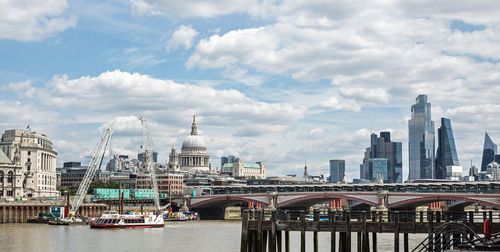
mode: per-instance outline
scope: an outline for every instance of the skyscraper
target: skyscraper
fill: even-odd
[[[427,95],[419,95],[416,99],[416,104],[412,105],[411,110],[411,118],[408,122],[409,132],[409,179],[425,179],[434,178],[435,154],[435,130],[434,123],[431,119],[431,104],[427,102]]]
[[[330,178],[329,182],[335,183],[344,181],[345,171],[345,160],[330,160]]]
[[[447,179],[447,168],[454,166],[458,166],[459,162],[454,140],[454,138],[450,120],[446,118],[441,118],[441,126],[438,130],[438,145],[436,157],[435,176],[436,179]]]
[[[384,182],[391,183],[402,183],[402,142],[391,142],[390,136],[390,132],[380,132],[380,138],[375,134],[371,134],[370,139],[370,147],[366,148],[365,157],[361,166],[360,164],[360,179],[375,180],[383,176]],[[381,171],[373,172],[373,159],[386,159],[386,171],[382,173]],[[375,174],[383,174],[385,175],[376,177]],[[377,168],[380,169],[381,165],[377,165]],[[382,161],[377,161],[375,162],[379,163]]]
[[[495,155],[497,152],[497,145],[492,141],[487,132],[485,132],[484,146],[483,151],[482,162],[481,167],[481,171],[486,171],[487,169],[487,165],[493,161],[495,160]]]

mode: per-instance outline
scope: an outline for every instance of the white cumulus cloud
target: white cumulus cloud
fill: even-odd
[[[194,38],[199,34],[197,31],[190,26],[180,25],[173,33],[171,38],[167,41],[166,47],[167,51],[174,51],[178,49],[178,48],[182,46],[186,50],[187,50],[192,47]]]

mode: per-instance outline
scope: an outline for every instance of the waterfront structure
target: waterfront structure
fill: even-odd
[[[369,160],[375,158],[387,160],[387,171],[378,174],[383,174],[385,184],[386,183],[402,183],[402,142],[392,142],[390,136],[390,132],[380,132],[380,137],[373,133],[370,135],[370,147],[366,148],[365,155],[363,162],[360,166],[360,180],[377,180],[378,178],[373,176],[374,173],[372,169],[373,167]],[[378,163],[382,161],[374,161]]]
[[[331,160],[329,161],[330,167],[330,173],[329,182],[332,183],[344,182],[345,170],[345,160]]]
[[[487,132],[485,132],[485,136],[484,143],[482,159],[481,167],[481,171],[486,171],[487,169],[488,164],[495,160],[495,154],[497,154],[497,145],[492,141]]]
[[[441,126],[438,130],[438,145],[436,157],[435,174],[435,179],[446,179],[448,176],[448,169],[453,169],[453,165],[454,166],[459,166],[459,162],[454,139],[453,133],[450,120],[446,118],[441,118]],[[454,169],[455,171],[460,170],[464,170],[461,166]],[[456,177],[456,175],[451,175],[451,177]],[[451,174],[455,174],[452,171]]]
[[[195,172],[197,171],[206,172],[210,171],[210,165],[209,163],[210,159],[210,155],[208,154],[206,146],[202,136],[199,136],[198,134],[195,115],[193,119],[191,130],[191,135],[187,136],[182,145],[181,152],[179,155],[180,170],[185,171]]]
[[[434,178],[435,154],[435,132],[434,121],[431,120],[431,103],[427,102],[427,95],[418,95],[416,99],[416,104],[412,105],[411,110],[411,118],[408,122],[409,132],[409,179],[430,179]]]
[[[237,159],[232,163],[228,163],[224,164],[221,168],[221,173],[238,178],[250,179],[251,178],[262,179],[266,179],[266,169],[265,162],[245,163],[241,159]]]
[[[184,185],[183,180],[184,176],[182,174],[174,173],[161,173],[156,175],[158,183],[158,189],[160,194],[169,194],[167,193],[178,195],[182,195],[184,191]],[[150,174],[143,174],[137,174],[136,189],[151,189],[151,178]]]
[[[45,135],[27,130],[12,129],[4,132],[0,140],[0,148],[13,164],[22,168],[18,171],[20,174],[20,184],[23,188],[21,197],[37,197],[56,196],[60,194],[56,189],[57,178],[56,171],[56,160],[57,152],[52,147],[53,141]]]

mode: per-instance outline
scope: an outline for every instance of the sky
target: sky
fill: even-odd
[[[466,169],[472,164],[480,166],[485,130],[497,144],[500,140],[498,118],[500,107],[500,1],[414,0],[339,1],[313,0],[98,0],[0,0],[0,131],[30,126],[33,131],[43,133],[54,140],[58,166],[65,162],[83,160],[97,143],[107,127],[114,129],[111,146],[112,154],[137,155],[142,141],[142,131],[137,116],[148,118],[154,150],[158,152],[160,161],[166,162],[172,145],[179,150],[183,140],[189,134],[193,114],[197,116],[198,131],[205,139],[213,168],[220,167],[220,156],[234,155],[247,162],[265,161],[268,175],[302,174],[306,160],[309,174],[329,176],[329,159],[345,159],[347,180],[359,177],[359,169],[371,132],[390,131],[392,140],[403,142],[403,179],[408,177],[408,122],[411,107],[419,93],[428,95],[437,132],[441,116],[451,119],[460,162]]]

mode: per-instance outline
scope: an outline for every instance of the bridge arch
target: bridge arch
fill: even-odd
[[[442,201],[461,201],[468,202],[472,204],[476,203],[482,205],[488,206],[496,209],[500,209],[500,204],[490,202],[483,199],[460,196],[442,195],[435,195],[431,196],[426,196],[413,198],[390,203],[389,206],[390,209],[397,208],[411,208],[428,204],[433,202]]]
[[[335,193],[323,193],[321,194],[311,194],[294,198],[292,199],[286,200],[277,204],[277,208],[285,208],[298,205],[303,202],[304,203],[316,204],[322,202],[337,199],[346,200],[350,200],[360,202],[369,206],[377,206],[377,202],[375,202],[361,198],[348,195],[341,194]]]
[[[205,200],[201,200],[197,202],[191,204],[190,208],[199,208],[208,207],[212,205],[221,205],[228,206],[233,205],[239,203],[246,203],[253,202],[261,204],[261,206],[268,206],[269,203],[265,201],[253,198],[236,195],[226,195],[222,196],[219,196],[206,198]]]

